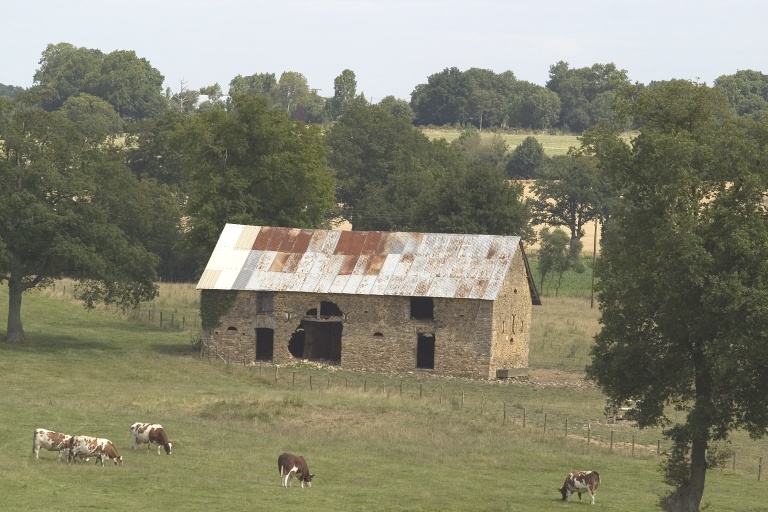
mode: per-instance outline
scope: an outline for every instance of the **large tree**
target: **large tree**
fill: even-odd
[[[326,141],[331,150],[329,162],[336,172],[338,181],[337,198],[342,207],[342,216],[358,230],[411,230],[413,216],[412,212],[423,189],[433,183],[434,173],[443,168],[441,158],[456,158],[458,153],[446,151],[447,144],[434,144],[404,116],[394,115],[384,106],[352,103],[326,134]]]
[[[186,241],[188,249],[206,254],[212,250],[225,223],[255,224],[315,228],[320,227],[334,206],[334,175],[327,162],[327,151],[319,126],[291,120],[287,112],[273,108],[267,99],[248,95],[234,96],[231,111],[213,110],[202,112],[184,124],[171,137],[171,144],[187,174],[187,222]]]
[[[621,194],[605,233],[597,269],[601,324],[587,372],[612,400],[637,399],[641,405],[636,415],[640,428],[660,425],[674,445],[666,468],[667,482],[674,482],[675,489],[661,501],[666,509],[676,511],[698,511],[704,491],[708,448],[715,442],[728,439],[730,432],[740,428],[755,437],[765,436],[768,423],[768,267],[768,124],[734,116],[721,90],[677,80],[640,92],[631,104],[632,114],[643,124],[639,134],[628,142],[615,133],[597,129],[583,140],[598,157],[605,174]],[[682,474],[673,470],[688,467]]]
[[[768,76],[760,71],[748,70],[741,70],[732,75],[724,75],[717,78],[714,82],[714,86],[724,90],[733,109],[738,115],[759,119],[764,116],[768,115]]]
[[[50,43],[42,54],[40,65],[34,76],[35,85],[31,89],[39,98],[42,105],[48,110],[57,110],[69,97],[84,93],[99,97],[110,103],[123,118],[133,120],[151,118],[168,107],[162,89],[164,77],[159,71],[152,67],[146,59],[140,58],[132,51],[115,51],[106,55],[97,49],[77,48],[67,42],[54,45]]]
[[[355,99],[357,87],[356,75],[352,70],[344,69],[341,74],[334,79],[334,96],[330,98],[326,104],[330,119],[335,120],[342,114],[348,104]]]
[[[624,91],[630,84],[625,70],[619,70],[613,63],[605,64],[595,64],[591,67],[579,68],[571,68],[567,62],[561,61],[554,65],[550,66],[549,78],[546,87],[558,94],[561,103],[560,120],[559,127],[575,132],[581,132],[586,128],[611,116],[612,111],[604,106],[611,103],[613,93]]]
[[[523,198],[523,185],[508,182],[502,169],[486,161],[478,160],[466,162],[460,160],[436,176],[433,184],[423,190],[416,207],[413,224],[416,230],[430,232],[486,234],[521,236],[524,240],[533,241],[535,237],[530,225],[531,214]]]
[[[564,227],[569,230],[572,243],[580,240],[584,235],[583,228],[588,222],[600,218],[605,204],[611,196],[609,188],[598,172],[596,159],[589,156],[560,155],[554,157],[547,161],[542,170],[543,178],[536,181],[532,188],[533,196],[528,201],[533,214],[534,224],[544,224],[554,227]]]
[[[155,273],[156,258],[139,243],[137,234],[142,229],[136,218],[149,209],[143,195],[137,193],[137,181],[123,163],[121,153],[97,109],[90,112],[75,105],[60,112],[48,113],[36,107],[0,98],[0,282],[8,283],[9,291],[7,340],[16,343],[23,342],[25,338],[21,317],[22,296],[25,291],[65,275],[80,280],[77,295],[91,308],[99,301],[127,307],[156,296]],[[89,118],[100,120],[89,127]]]

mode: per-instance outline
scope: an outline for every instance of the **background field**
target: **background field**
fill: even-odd
[[[545,154],[549,156],[561,155],[565,155],[571,147],[578,147],[580,144],[577,135],[568,135],[541,133],[533,133],[521,132],[519,133],[507,132],[482,131],[480,136],[491,139],[498,132],[507,143],[510,152],[519,146],[526,137],[533,136],[543,145]],[[432,128],[423,128],[421,131],[431,139],[438,139],[442,138],[451,143],[461,135],[461,131],[456,129]]]
[[[392,375],[342,371],[310,365],[248,366],[198,359],[194,333],[171,326],[148,325],[105,309],[90,312],[54,293],[36,291],[25,295],[23,317],[29,342],[22,346],[0,345],[0,430],[4,434],[0,443],[0,503],[20,511],[89,509],[102,510],[178,510],[227,511],[300,509],[318,511],[453,511],[550,511],[562,506],[557,490],[569,468],[598,469],[604,480],[597,497],[597,510],[614,511],[653,510],[658,496],[666,490],[657,473],[659,432],[605,423],[603,395],[578,373],[586,363],[597,316],[585,297],[545,297],[545,305],[535,308],[531,357],[532,379],[527,382],[490,382],[432,377],[423,373]],[[709,472],[704,500],[712,510],[763,510],[766,482],[757,482],[757,457],[768,455],[764,444],[738,435],[733,445],[738,454],[738,467]],[[42,451],[39,461],[30,456],[32,431],[37,427],[110,438],[125,457],[125,466],[58,463],[56,453]],[[130,451],[129,425],[138,420],[163,423],[174,442],[173,456]],[[282,450],[304,454],[315,477],[313,489],[281,489],[275,461]],[[184,303],[195,296],[192,285],[162,285],[161,293]],[[1,289],[0,310],[7,309],[7,293]],[[590,507],[577,501],[569,507]]]

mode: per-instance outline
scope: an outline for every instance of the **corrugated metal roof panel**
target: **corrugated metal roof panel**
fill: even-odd
[[[476,298],[494,300],[498,294],[513,257],[520,245],[520,238],[503,236],[386,232],[350,232],[236,225],[228,224],[224,229],[197,287],[204,289],[236,289],[333,293]]]

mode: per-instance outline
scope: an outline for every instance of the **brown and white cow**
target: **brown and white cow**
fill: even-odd
[[[310,473],[306,461],[304,457],[286,453],[282,453],[278,458],[278,468],[280,472],[282,487],[290,487],[294,474],[300,479],[302,488],[306,485],[311,488],[311,482],[314,475]]]
[[[591,504],[595,505],[595,495],[600,483],[600,477],[597,471],[571,471],[565,480],[563,487],[559,489],[562,495],[562,500],[569,501],[572,493],[577,493],[581,501],[581,495],[588,492],[591,496]]]
[[[130,426],[130,431],[132,439],[132,444],[131,449],[136,450],[139,444],[146,443],[149,451],[152,444],[157,444],[158,456],[162,447],[169,456],[172,452],[172,443],[166,434],[161,424],[154,424],[137,422]]]
[[[70,438],[68,463],[81,454],[87,456],[95,455],[97,458],[96,463],[100,462],[103,467],[105,458],[114,460],[115,465],[123,465],[123,460],[112,442],[107,439],[87,436],[77,435]]]
[[[41,447],[49,451],[58,451],[60,461],[63,456],[69,457],[69,444],[72,436],[46,429],[39,428],[34,430],[33,439],[33,448],[32,452],[36,459],[39,459],[39,451]],[[89,459],[81,455],[81,458],[87,462]]]

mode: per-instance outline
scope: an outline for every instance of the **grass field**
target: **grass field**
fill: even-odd
[[[598,469],[603,481],[596,500],[596,510],[621,511],[654,510],[658,496],[666,490],[656,470],[658,431],[606,424],[603,413],[604,399],[598,389],[586,383],[564,385],[556,376],[581,370],[586,363],[597,316],[586,298],[550,297],[534,311],[531,369],[552,372],[550,382],[493,382],[439,378],[417,373],[394,375],[342,371],[305,364],[293,366],[238,366],[198,359],[190,331],[149,325],[105,309],[90,311],[50,293],[34,291],[24,296],[23,319],[29,341],[21,347],[0,343],[0,430],[4,434],[0,443],[0,504],[9,511],[97,510],[278,511],[299,509],[317,511],[547,511],[563,508],[557,490],[569,469]],[[762,511],[766,482],[756,482],[758,456],[768,459],[766,444],[738,435],[733,446],[739,456],[737,468],[709,472],[704,500],[713,511]],[[37,427],[110,438],[126,460],[122,467],[58,463],[56,453],[42,451],[38,461],[31,457],[32,430]],[[175,444],[172,456],[130,451],[129,426],[136,421],[162,422]],[[315,477],[312,489],[282,489],[275,462],[282,450],[304,454]],[[193,285],[162,286],[160,299],[170,311],[175,301],[194,302]],[[0,288],[0,310],[7,311],[7,292]],[[567,507],[591,511],[588,500]]]

